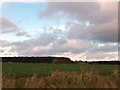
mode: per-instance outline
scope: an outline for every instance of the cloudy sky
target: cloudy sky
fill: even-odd
[[[0,8],[2,11],[0,13],[0,25],[1,29],[0,36],[0,56],[65,56],[70,58],[73,60],[109,60],[118,59],[118,3],[116,2],[98,2],[100,1],[94,2],[25,2],[21,0],[23,2],[8,2],[2,3],[0,4]]]

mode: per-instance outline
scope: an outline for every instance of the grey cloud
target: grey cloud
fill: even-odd
[[[19,29],[17,25],[13,22],[7,18],[5,17],[0,17],[0,22],[1,20],[0,25],[2,31],[0,32],[4,34],[5,33],[13,33],[18,31]]]
[[[62,44],[60,40],[51,41],[46,43],[41,43],[44,42],[45,41],[41,38],[36,38],[32,39],[19,42],[15,42],[12,44],[12,48],[11,51],[14,51],[18,53],[18,55],[24,55],[22,56],[27,55],[32,56],[32,55],[36,56],[47,55],[56,55],[61,53],[61,54],[66,52],[70,52],[77,55],[80,54],[85,53],[86,56],[91,59],[95,59],[108,57],[110,57],[108,56],[113,57],[117,54],[114,55],[108,53],[113,52],[117,52],[117,45],[112,45],[109,43],[105,44],[105,46],[99,47],[95,45],[97,44],[93,44],[89,41],[79,40],[74,39],[70,40],[71,39],[67,40],[65,39],[63,43]],[[87,52],[88,52],[90,53],[86,53]],[[42,42],[40,42],[41,40]],[[113,55],[111,56],[109,55]]]
[[[97,40],[105,42],[118,42],[118,24],[117,20],[114,20],[114,21],[104,24],[99,24],[95,25],[93,28],[92,27],[90,32],[93,37],[94,40]]]
[[[107,10],[103,9],[103,10],[101,9],[102,7],[100,3],[96,2],[49,2],[47,7],[45,11],[41,12],[40,15],[42,17],[49,17],[50,15],[52,16],[56,16],[56,14],[59,15],[59,12],[63,12],[64,16],[66,15],[67,16],[71,18],[78,19],[76,20],[83,21],[90,21],[94,23],[105,23],[110,21],[114,19],[117,15],[117,10]],[[117,8],[117,3],[113,3],[114,7],[116,5]],[[108,5],[112,3],[108,2],[105,4],[109,4]]]
[[[17,23],[15,23],[11,20],[5,17],[0,17],[0,22],[1,20],[0,24],[1,34],[15,33],[16,33],[16,36],[23,36],[30,37],[30,36],[27,32],[21,31],[21,29],[15,24]]]
[[[61,43],[61,40],[57,40],[49,42],[46,43],[47,42],[42,39],[42,38],[37,39],[39,38],[36,39],[32,39],[21,42],[17,42],[13,43],[14,48],[13,46],[12,50],[15,51],[17,51],[21,56],[21,54],[24,55],[39,55],[37,56],[41,55],[45,55],[43,54],[48,55],[54,55],[60,53],[68,52],[77,53],[75,54],[81,53],[87,50],[93,46],[87,41],[86,42],[84,41],[76,40],[78,41],[74,40],[68,40],[64,39],[63,41],[63,38]],[[38,47],[38,50],[34,52],[33,49],[35,48]],[[43,40],[43,42],[46,42],[44,43],[40,42],[40,40]],[[40,51],[39,49],[40,47]],[[47,48],[49,49],[46,49]]]
[[[91,32],[89,29],[87,29],[85,25],[77,24],[79,23],[74,23],[70,28],[67,34],[67,37],[73,39],[71,38],[76,39],[88,40],[91,39],[90,31]]]
[[[0,50],[0,53],[3,53],[4,51],[5,50]]]
[[[21,31],[17,32],[16,31],[16,36],[23,36],[30,37],[30,36],[27,32]]]
[[[29,40],[21,41],[21,42],[15,42],[13,43],[13,47],[12,50],[14,50],[14,51],[16,50],[19,54],[23,54],[24,55],[24,54],[30,54],[33,55],[34,54],[34,55],[41,55],[41,54],[45,54],[46,55],[47,54],[47,55],[53,54],[53,55],[61,52],[61,53],[64,53],[64,52],[80,53],[85,51],[91,47],[91,44],[88,41],[85,42],[85,41],[82,40],[69,39],[66,37],[65,39],[64,35],[61,35],[61,34],[63,34],[62,32],[59,31],[59,30],[55,30],[54,32],[51,33],[43,33],[43,34],[40,34],[40,36],[36,38],[30,39]],[[39,49],[40,46],[40,49],[42,49],[42,51],[41,50],[38,50],[38,51],[34,52],[31,50],[34,49],[35,47],[38,47],[38,49]],[[48,49],[44,50],[45,47],[47,48],[48,47]],[[62,36],[60,37],[60,35]],[[60,38],[58,38],[59,36]],[[42,47],[42,48],[41,48]],[[49,48],[50,47],[50,48]]]
[[[82,2],[83,3],[79,2],[50,2],[49,1],[48,6],[44,12],[39,14],[42,16],[46,16],[49,15],[53,13],[56,14],[56,12],[62,11],[66,13],[70,14],[74,15],[72,14],[77,15],[78,14],[82,16],[83,18],[84,14],[87,15],[89,10],[89,14],[93,14],[91,13],[98,11],[96,10],[100,8],[100,5],[98,3],[94,3]]]
[[[10,50],[15,51],[17,51],[19,55],[33,55],[37,56],[44,55],[55,55],[61,53],[70,52],[74,54],[78,54],[83,53],[88,51],[91,52],[95,53],[96,52],[102,52],[106,53],[111,52],[115,52],[117,51],[117,47],[113,45],[110,45],[110,43],[106,43],[104,42],[106,45],[103,47],[98,47],[97,45],[97,48],[95,42],[93,45],[91,41],[94,41],[90,39],[84,39],[89,37],[88,34],[86,34],[88,31],[88,29],[84,28],[83,29],[84,25],[74,24],[75,25],[71,26],[70,30],[67,31],[69,32],[64,33],[58,29],[56,29],[52,28],[50,32],[50,29],[48,28],[47,30],[47,27],[45,32],[43,33],[38,35],[40,36],[27,40],[26,40],[19,42],[14,42],[12,45],[12,49]],[[72,31],[75,30],[75,34],[74,32],[71,32],[71,35],[69,35],[70,31]],[[78,34],[76,37],[76,33]],[[67,36],[71,36],[71,38],[69,37]],[[48,31],[49,29],[49,32],[46,31]],[[81,31],[84,30],[86,31]],[[81,30],[80,29],[81,27]]]
[[[117,58],[118,56],[117,52],[111,53],[113,52],[102,52],[104,53],[99,52],[95,53],[97,52],[86,52],[85,55],[87,56],[86,59],[94,59],[92,60],[96,59],[99,60],[100,58],[100,60],[104,59],[108,60],[107,59],[109,60],[114,59],[119,59]]]
[[[57,43],[53,44],[53,48],[51,48],[50,52],[54,52],[54,54],[59,53],[70,52],[76,54],[84,52],[93,46],[91,44],[89,41],[78,40],[74,39],[69,39],[65,41],[67,42],[63,44],[59,44]]]
[[[12,44],[9,42],[4,40],[0,40],[0,46],[5,47],[10,46]]]
[[[96,2],[50,2],[47,7],[45,11],[39,14],[44,17],[48,17],[50,15],[54,16],[55,15],[59,13],[59,12],[63,12],[64,17],[65,15],[69,16],[69,19],[72,20],[77,20],[79,23],[89,21],[93,26],[86,29],[84,28],[87,26],[81,26],[83,25],[77,24],[72,22],[72,26],[66,24],[67,28],[69,26],[70,28],[68,34],[68,38],[81,39],[93,40],[97,40],[103,42],[118,42],[118,24],[117,20],[118,18],[117,3],[109,2],[104,3],[108,6],[108,7],[103,9],[102,5],[100,3]],[[109,8],[110,7],[114,8],[113,9]],[[69,21],[68,22],[69,24]]]
[[[106,52],[117,52],[118,50],[118,44],[106,43],[105,42],[103,46],[95,46],[88,51],[95,52],[103,53]]]
[[[22,42],[17,41],[19,42],[15,42],[11,45],[13,45],[12,50],[15,51],[16,51],[20,54],[24,54],[22,55],[27,54],[31,54],[29,53],[34,54],[40,54],[41,53],[42,54],[47,52],[49,51],[44,52],[44,50],[41,51],[43,52],[39,51],[34,52],[31,50],[35,47],[43,47],[49,45],[49,44],[57,42],[58,43],[62,43],[60,44],[65,43],[65,39],[58,39],[59,35],[58,36],[59,33],[58,32],[50,33],[44,32],[44,33],[39,35],[39,37],[33,38],[28,40],[20,41]]]
[[[118,42],[118,23],[116,19],[112,21],[107,23],[101,24],[94,24],[87,26],[84,24],[83,25],[78,23],[72,23],[72,27],[70,23],[69,25],[70,27],[68,32],[67,33],[67,37],[73,39],[71,38],[76,39],[89,40],[93,41],[104,42]]]

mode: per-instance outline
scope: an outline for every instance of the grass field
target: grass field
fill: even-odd
[[[116,65],[106,65],[90,64],[92,65],[86,64],[49,64],[33,63],[3,63],[2,66],[2,72],[3,70],[2,74],[5,76],[7,75],[15,77],[28,76],[32,76],[33,74],[37,74],[39,76],[44,75],[48,75],[52,73],[52,72],[56,70],[61,71],[66,71],[70,72],[68,71],[72,72],[70,71],[80,72],[84,72],[91,71],[96,72],[100,74],[107,75],[111,74],[114,70],[118,68],[118,66]]]
[[[3,63],[2,66],[3,84],[2,82],[3,87],[8,88],[13,87],[11,88],[16,88],[20,87],[25,88],[73,88],[71,87],[76,88],[116,88],[120,85],[118,84],[119,78],[118,73],[119,73],[117,65],[107,65],[89,64],[54,64],[28,63]]]

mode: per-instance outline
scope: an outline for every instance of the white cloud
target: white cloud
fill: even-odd
[[[0,57],[11,57],[18,56],[17,52],[13,51],[15,52],[11,52],[11,50],[10,52],[11,48],[10,46],[5,47],[1,47],[0,45]]]

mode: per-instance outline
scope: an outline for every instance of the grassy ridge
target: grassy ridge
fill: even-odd
[[[57,70],[61,71],[70,72],[72,71],[81,73],[82,72],[87,72],[89,71],[96,72],[103,75],[110,75],[113,71],[117,69],[119,67],[116,65],[106,65],[90,64],[51,64],[41,63],[43,64],[39,63],[3,63],[2,66],[3,76],[7,76],[7,75],[15,77],[21,77],[32,76],[33,74],[37,74],[38,76],[49,75],[54,71]]]

